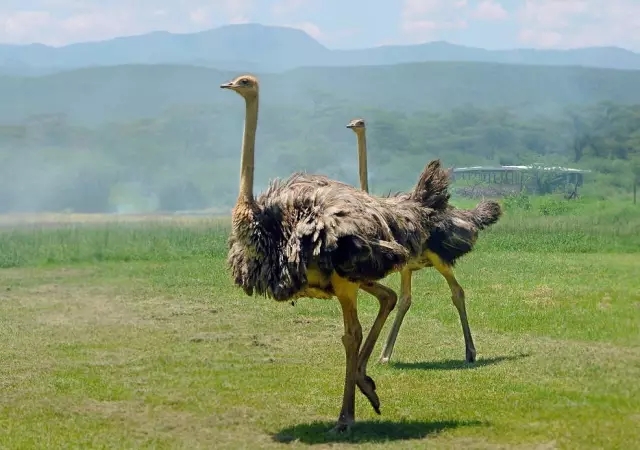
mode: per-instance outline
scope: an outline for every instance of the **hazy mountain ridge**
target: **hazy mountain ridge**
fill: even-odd
[[[177,34],[161,31],[135,36],[120,37],[104,41],[78,43],[60,47],[50,47],[42,44],[22,45],[0,45],[0,73],[16,75],[41,75],[58,71],[85,67],[130,64],[175,64],[198,65],[226,70],[249,70],[257,72],[278,72],[306,66],[329,66],[384,65],[413,62],[448,61],[484,62],[530,65],[578,66],[633,70],[640,70],[640,54],[614,47],[595,47],[567,50],[537,50],[533,49],[489,50],[456,45],[445,42],[433,42],[419,45],[389,46],[350,50],[333,50],[325,47],[303,31],[291,28],[267,26],[255,24],[225,26],[196,33]]]
[[[395,113],[426,110],[439,111],[470,104],[482,108],[507,108],[526,115],[555,112],[570,104],[589,104],[601,101],[611,101],[623,104],[640,103],[640,72],[590,68],[535,66],[456,62],[431,62],[381,66],[300,68],[277,74],[261,73],[263,107],[291,106],[311,111],[337,107],[347,115],[352,106],[361,104]],[[201,67],[173,65],[123,65],[110,67],[93,67],[35,77],[0,76],[0,123],[16,123],[32,115],[58,113],[65,115],[70,121],[88,124],[109,121],[125,121],[143,117],[153,117],[176,105],[237,105],[237,99],[220,90],[219,84],[236,75],[237,71],[226,71]]]

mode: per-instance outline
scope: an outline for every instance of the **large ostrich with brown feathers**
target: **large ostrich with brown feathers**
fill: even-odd
[[[439,205],[427,205],[441,211],[434,220],[432,228],[419,256],[411,259],[401,270],[401,282],[400,299],[395,319],[381,354],[380,362],[384,363],[388,362],[392,354],[395,342],[404,318],[411,305],[411,284],[412,272],[428,267],[434,267],[446,280],[451,290],[453,303],[459,314],[465,342],[466,361],[471,363],[476,361],[476,351],[467,317],[464,291],[454,275],[453,268],[458,259],[472,251],[479,232],[497,222],[501,215],[500,205],[494,201],[482,201],[472,210],[459,209],[447,203],[446,208]],[[366,125],[364,119],[358,118],[350,121],[346,126],[355,132],[357,140],[360,182],[362,191],[368,192],[367,148],[366,139]],[[439,199],[448,202],[449,195]],[[444,169],[440,170],[448,177],[448,173]],[[438,178],[443,179],[442,173]]]
[[[267,190],[256,198],[253,193],[254,155],[259,105],[259,81],[251,75],[241,75],[219,87],[237,92],[244,98],[246,111],[242,148],[239,196],[232,212],[232,228],[229,240],[228,261],[235,284],[243,288],[247,295],[258,294],[280,301],[289,301],[304,297],[320,299],[337,298],[341,305],[345,331],[342,340],[346,355],[346,368],[342,406],[334,432],[346,432],[355,421],[355,390],[356,384],[379,415],[380,403],[374,382],[366,373],[367,363],[385,321],[397,301],[397,296],[392,290],[376,282],[392,272],[399,270],[411,259],[419,255],[432,227],[437,211],[424,205],[438,203],[436,199],[447,195],[447,178],[442,176],[439,161],[433,161],[425,168],[412,192],[387,198],[373,196],[345,183],[332,180],[324,176],[295,173],[285,180],[272,181]],[[374,295],[380,303],[379,312],[362,347],[362,328],[357,315],[357,293],[360,288]]]

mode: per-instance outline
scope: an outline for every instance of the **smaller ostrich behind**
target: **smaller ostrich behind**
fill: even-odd
[[[476,361],[476,351],[467,317],[464,291],[454,275],[453,267],[458,259],[472,251],[479,232],[497,222],[502,212],[499,204],[494,201],[483,201],[471,210],[458,209],[448,203],[449,195],[445,199],[447,206],[435,208],[441,212],[432,229],[419,257],[412,259],[401,271],[401,289],[396,316],[381,355],[380,363],[389,362],[403,320],[412,303],[411,282],[412,272],[427,267],[434,267],[446,280],[451,290],[453,303],[458,311],[465,341],[466,361],[471,363]],[[367,149],[366,144],[366,124],[364,118],[350,120],[347,127],[355,132],[357,139],[361,190],[368,192]],[[440,168],[443,172],[450,172]]]

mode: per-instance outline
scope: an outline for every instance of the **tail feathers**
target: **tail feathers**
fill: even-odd
[[[462,210],[452,207],[444,214],[442,219],[432,231],[426,245],[443,260],[453,266],[459,258],[472,251],[477,240],[479,231],[485,229],[498,221],[502,213],[500,206],[496,201],[481,201],[474,209]]]
[[[492,201],[482,201],[473,209],[469,211],[469,218],[480,231],[496,223],[502,215],[502,210],[498,202]]]
[[[426,207],[434,209],[439,211],[443,211],[447,208],[450,195],[448,191],[449,183],[449,175],[448,171],[442,168],[440,160],[432,160],[425,168],[421,174],[412,194],[412,197]]]

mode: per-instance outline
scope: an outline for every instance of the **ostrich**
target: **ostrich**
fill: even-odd
[[[471,210],[460,210],[448,204],[438,218],[425,243],[423,250],[418,258],[413,258],[401,269],[401,282],[400,299],[396,316],[380,357],[380,363],[387,363],[390,359],[401,324],[411,304],[411,282],[412,272],[427,267],[434,267],[446,280],[451,290],[453,303],[458,311],[465,341],[466,361],[472,364],[476,359],[476,351],[467,318],[464,291],[454,275],[453,268],[457,260],[472,250],[480,230],[484,229],[497,222],[501,215],[500,205],[493,201],[483,201]],[[357,140],[361,189],[368,192],[368,184],[366,136],[366,125],[364,119],[359,118],[350,121],[346,127],[355,132]],[[442,171],[448,178],[448,172]]]
[[[397,271],[411,258],[418,256],[431,228],[435,211],[423,205],[432,203],[434,197],[446,195],[447,179],[441,176],[438,162],[432,162],[424,169],[412,193],[392,198],[374,197],[356,188],[320,175],[295,173],[285,180],[272,181],[266,191],[257,197],[253,195],[254,154],[259,104],[259,80],[252,75],[241,75],[219,87],[237,92],[245,100],[245,118],[241,160],[239,196],[232,212],[232,227],[229,239],[228,263],[235,283],[248,295],[258,294],[279,301],[289,301],[304,297],[320,299],[337,298],[341,306],[345,330],[342,339],[346,357],[346,365],[342,406],[333,432],[346,432],[355,421],[355,386],[360,389],[378,414],[380,403],[374,381],[366,375],[367,362],[387,317],[398,299],[393,291],[376,282],[392,272]],[[357,313],[357,289],[362,289],[376,297],[381,305],[378,314],[361,350],[362,330]]]

